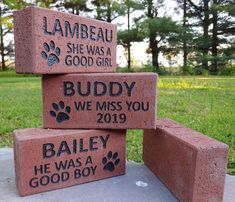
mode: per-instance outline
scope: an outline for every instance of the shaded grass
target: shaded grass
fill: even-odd
[[[26,74],[20,74],[16,73],[15,69],[13,68],[11,69],[6,70],[8,71],[1,71],[0,74],[0,78],[7,77],[40,77],[40,75]]]
[[[158,109],[157,114],[158,118],[170,118],[179,122],[191,128],[216,139],[224,142],[230,146],[229,153],[228,173],[235,173],[235,85],[235,77],[161,77],[159,81],[158,104]],[[12,131],[17,128],[39,127],[42,126],[42,109],[41,86],[40,77],[14,77],[13,73],[11,76],[0,76],[0,147],[7,146],[12,146]],[[141,162],[143,134],[143,130],[128,130],[127,137],[127,159],[139,162]]]
[[[8,78],[0,78],[0,146],[12,146],[12,141],[11,134],[14,129],[19,128],[37,127],[42,125],[42,107],[41,90],[40,77],[18,77],[14,78],[10,77]]]

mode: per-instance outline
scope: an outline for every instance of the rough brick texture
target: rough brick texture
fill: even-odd
[[[192,202],[205,201],[218,202],[223,200],[224,185],[225,179],[227,161],[228,147],[226,144],[217,141],[181,125],[171,120],[158,120],[156,126],[156,130],[144,130],[143,159],[145,163],[153,172],[157,176],[162,180],[165,184],[176,196],[181,201],[194,201]]]
[[[61,188],[105,178],[121,175],[125,173],[125,130],[62,130],[38,129],[26,129],[14,131],[14,152],[16,179],[16,184],[20,195],[22,196]]]
[[[116,60],[117,30],[116,25],[75,15],[42,8],[32,7],[14,12],[14,26],[15,48],[15,65],[17,73],[51,74],[58,73],[69,73],[92,72],[114,72],[116,68]]]
[[[43,98],[43,118],[44,128],[106,128],[110,129],[143,128],[155,128],[156,96],[157,75],[154,73],[135,73],[131,74],[121,73],[95,73],[93,74],[72,74],[56,76],[54,75],[44,75],[42,80]]]

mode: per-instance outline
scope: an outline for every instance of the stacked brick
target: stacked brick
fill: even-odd
[[[35,128],[18,130],[14,130],[14,146],[16,185],[21,196],[42,192],[115,176],[125,174],[126,148],[125,138],[126,129],[133,128],[144,129],[143,158],[144,162],[155,175],[159,177],[180,201],[222,201],[228,149],[226,145],[182,126],[170,120],[156,120],[157,73],[115,73],[116,65],[116,59],[117,29],[115,25],[78,16],[35,7],[30,7],[14,13],[16,69],[17,73],[25,73],[42,74],[43,120],[43,128]]]
[[[155,128],[155,116],[157,75],[153,73],[135,73],[131,74],[115,73],[116,67],[116,58],[117,30],[116,25],[65,13],[34,7],[30,7],[14,13],[16,66],[16,72],[25,73],[42,74],[43,120],[43,128],[24,129],[14,131],[14,145],[16,182],[19,192],[22,196],[60,188],[120,175],[125,174],[126,148],[125,136],[127,128]]]

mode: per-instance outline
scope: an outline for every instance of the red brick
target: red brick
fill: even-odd
[[[26,129],[14,131],[14,155],[15,161],[16,183],[19,193],[22,196],[38,193],[70,186],[110,177],[121,175],[125,173],[125,130],[63,130],[41,129]],[[56,166],[61,162],[65,163],[67,160],[67,168],[58,170]],[[43,174],[39,171],[35,172],[35,168],[40,168],[41,165],[43,169]],[[49,167],[48,168],[45,173],[45,167]],[[81,175],[79,178],[79,171]],[[62,175],[64,180],[62,182]]]
[[[116,61],[117,29],[116,25],[79,16],[47,9],[34,7],[31,7],[14,12],[14,19],[15,51],[16,61],[15,59],[16,71],[19,73],[26,73],[45,74],[64,73],[95,72],[114,72],[116,68]],[[95,52],[89,54],[87,46],[92,46],[95,50]],[[74,53],[71,53],[71,47],[75,47]],[[75,62],[71,64],[71,59]],[[49,42],[53,41],[54,45]],[[89,63],[85,61],[89,59]],[[101,63],[104,59],[105,63]],[[50,48],[50,43],[53,46]],[[79,51],[76,50],[78,46]]]
[[[119,73],[97,73],[95,74],[72,74],[56,76],[48,75],[43,76],[42,82],[43,96],[43,118],[44,128],[108,128],[112,129],[141,128],[155,128],[156,85],[157,75],[154,73],[135,73],[131,74]],[[83,105],[91,105],[84,110],[80,109],[78,110],[79,101]],[[81,87],[82,96],[78,92],[79,84]],[[67,112],[63,119],[60,112]],[[101,95],[104,90],[105,94]],[[66,106],[68,106],[67,111],[66,110]],[[72,89],[69,88],[73,85]],[[114,94],[120,94],[117,96]],[[105,106],[102,108],[99,106]]]
[[[228,146],[224,144],[183,126],[171,120],[165,120],[167,119],[157,121],[156,130],[144,130],[143,159],[145,163],[155,175],[159,177],[162,181],[176,196],[181,201],[192,201],[196,202],[201,201],[222,201],[223,199],[224,186],[227,162]]]

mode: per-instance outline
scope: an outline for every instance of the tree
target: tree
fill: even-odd
[[[7,40],[7,39],[10,34],[12,34],[13,29],[12,18],[12,11],[15,10],[21,9],[28,5],[26,2],[22,1],[4,0],[0,5],[0,46],[1,66],[1,70],[6,70],[8,66],[7,61],[8,59],[12,58],[14,54],[13,49],[13,41],[9,40],[11,41]]]
[[[80,14],[80,11],[88,12],[93,11],[87,7],[87,1],[83,0],[65,0],[63,4],[64,8],[69,11],[69,12],[73,14],[78,15]]]
[[[144,40],[142,39],[144,38],[137,35],[138,34],[133,33],[133,31],[139,31],[136,29],[132,30],[132,32],[130,30],[130,14],[136,10],[140,10],[144,9],[143,5],[139,2],[130,0],[125,0],[125,2],[124,2],[127,7],[127,20],[128,30],[127,28],[128,34],[128,39],[129,39],[126,44],[127,46],[128,59],[127,60],[128,64],[128,68],[130,71],[131,63],[131,49],[130,51],[131,46],[131,42],[136,42]],[[131,35],[133,36],[130,36]]]
[[[125,4],[126,8],[125,7],[127,18],[127,30],[121,31],[118,36],[119,36],[119,42],[127,51],[127,58],[128,68],[130,72],[131,64],[131,50],[130,50],[132,41],[133,42],[139,42],[143,40],[144,38],[139,35],[138,32],[138,28],[136,27],[131,29],[130,26],[130,14],[137,10],[143,10],[144,8],[144,7],[141,3],[141,2],[129,0],[125,0],[123,3]],[[137,23],[138,19],[136,19],[135,21],[135,25]]]
[[[130,48],[131,46],[131,42],[138,41],[138,39],[136,39],[136,35],[130,36],[134,33],[130,30],[130,14],[136,10],[138,10],[143,9],[143,5],[139,2],[138,1],[126,0],[122,1],[102,0],[96,0],[92,1],[92,3],[96,8],[96,19],[101,20],[108,22],[112,22],[115,19],[121,16],[127,15],[127,33],[126,31],[122,31],[119,35],[119,43],[124,46],[125,49],[127,49],[128,57],[127,61],[128,63],[128,68],[130,71],[131,61],[131,53]]]
[[[154,71],[157,72],[160,70],[159,60],[159,56],[160,52],[164,53],[168,52],[174,48],[169,48],[169,42],[171,38],[176,38],[176,36],[180,31],[181,30],[179,25],[170,18],[168,17],[160,17],[156,18],[150,18],[145,20],[144,22],[146,31],[145,36],[147,36],[148,39],[149,37],[149,49],[146,51],[152,54],[152,64],[154,68]]]
[[[198,21],[195,23],[191,25],[196,26],[198,26],[196,27],[202,26],[203,32],[203,37],[199,38],[198,43],[198,49],[202,52],[203,56],[201,60],[202,62],[202,68],[208,70],[208,59],[209,51],[211,44],[211,39],[209,36],[209,27],[211,23],[210,14],[209,4],[210,0],[199,0],[197,4],[192,1],[193,0],[188,0],[190,6],[189,13],[189,17],[196,19]]]
[[[228,7],[233,8],[234,8],[233,1],[231,0],[213,0],[211,7],[212,17],[212,24],[213,26],[211,31],[212,33],[211,55],[212,55],[210,72],[213,74],[217,73],[219,68],[219,64],[218,63],[226,58],[227,62],[228,61],[230,57],[226,53],[228,52],[224,51],[228,48],[223,49],[221,45],[226,46],[224,47],[232,46],[231,40],[230,40],[233,35],[234,37],[235,31],[235,23],[234,21],[235,11],[234,14],[232,9],[227,9]],[[223,64],[224,66],[224,61]]]
[[[158,72],[160,68],[159,61],[159,56],[160,52],[164,52],[167,48],[168,41],[172,35],[173,35],[179,31],[178,26],[170,17],[159,17],[158,14],[158,8],[162,6],[163,6],[163,0],[158,0],[154,5],[154,1],[150,0],[148,0],[144,2],[144,4],[147,8],[146,17],[147,17],[142,23],[142,33],[149,41],[149,47],[147,51],[149,53],[151,53],[152,59],[152,65],[154,69],[153,71]]]
[[[188,15],[187,11],[189,6],[187,0],[177,0],[177,2],[179,6],[183,11],[183,15],[182,24],[183,28],[182,33],[179,37],[178,40],[182,42],[183,60],[183,72],[185,68],[186,70],[187,68],[187,64],[189,51],[190,47],[189,48],[189,43],[192,42],[192,31],[189,27],[188,22]]]
[[[9,17],[6,17],[4,16],[7,11],[8,11],[7,8],[2,5],[0,7],[0,46],[1,64],[1,70],[3,70],[3,71],[7,69],[6,61],[6,57],[8,53],[6,51],[7,48],[9,52],[13,52],[13,50],[11,44],[6,45],[4,39],[9,32],[10,34],[11,29],[11,25],[9,21]]]
[[[51,5],[52,4],[56,3],[56,0],[36,0],[36,2],[37,6],[42,7],[49,8]]]
[[[196,41],[197,45],[197,61],[201,61],[202,65],[202,69],[208,70],[212,74],[217,74],[219,70],[219,64],[221,60],[223,66],[225,61],[230,59],[225,54],[224,50],[228,47],[231,42],[231,37],[233,38],[235,31],[234,24],[234,15],[235,11],[234,6],[234,0],[202,0],[196,1],[188,0],[188,4],[189,6],[187,10],[188,12],[187,16],[190,22],[190,26],[196,30],[201,30],[197,28],[202,28],[202,32],[201,37],[199,33]],[[202,54],[202,56],[199,55]]]
[[[184,69],[187,65],[187,56],[188,52],[187,47],[186,32],[187,24],[187,3],[186,5],[187,1],[185,0],[183,0],[183,24],[184,30],[183,34],[184,32],[183,41],[183,63]]]
[[[130,49],[132,41],[133,42],[140,42],[144,40],[144,36],[140,33],[138,27],[133,28],[128,30],[119,31],[118,34],[118,44],[122,45],[125,49],[127,52],[128,69],[130,72],[131,62],[131,53]]]
[[[95,7],[96,13],[95,19],[96,18],[98,20],[102,20],[102,11],[101,7],[102,1],[100,0],[93,0],[92,3],[96,8]]]
[[[130,30],[130,14],[136,10],[144,9],[142,4],[141,3],[137,1],[127,0],[120,1],[110,0],[95,0],[91,3],[95,6],[96,14],[96,19],[101,20],[108,22],[112,22],[115,19],[121,16],[127,15],[127,31],[121,31],[119,35],[119,44],[123,45],[126,50],[127,50],[128,56],[128,67],[130,71],[131,61],[131,51],[130,53],[131,42],[138,41],[138,39],[136,39],[136,35],[130,36],[134,33]]]
[[[158,56],[159,54],[158,43],[161,42],[156,39],[157,35],[156,31],[153,26],[156,18],[158,17],[158,13],[156,8],[154,7],[153,2],[152,0],[146,0],[148,1],[144,3],[147,3],[147,17],[149,22],[146,24],[148,24],[149,36],[149,48],[152,55],[152,64],[155,68],[155,72],[156,71],[159,69],[159,65]],[[159,5],[159,7],[162,5],[163,1],[158,1]]]
[[[96,0],[92,1],[92,3],[96,8],[96,19],[97,19],[111,23],[109,22],[111,22],[118,17],[121,16],[125,15],[126,11],[125,8],[125,4],[124,4],[121,2],[113,0]]]
[[[63,11],[61,12],[67,11],[72,14],[76,15],[80,15],[80,12],[90,12],[93,10],[87,7],[87,1],[83,0],[38,0],[38,2],[42,2],[41,3],[37,5],[44,7],[42,6],[46,5],[46,7],[53,7],[57,9],[59,11]]]

